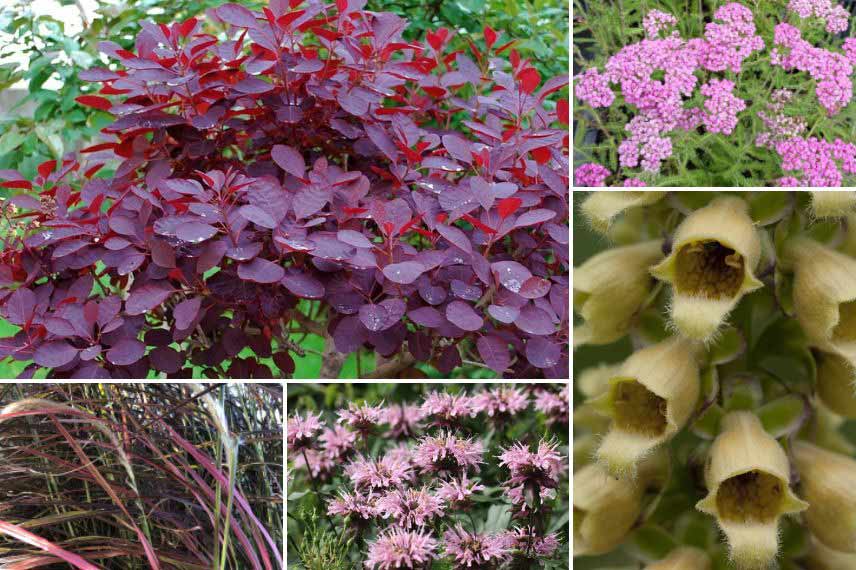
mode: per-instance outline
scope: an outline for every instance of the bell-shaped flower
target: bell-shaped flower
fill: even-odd
[[[673,297],[670,309],[671,320],[681,334],[690,338],[707,341],[713,336],[744,295],[763,286],[754,273],[760,260],[761,248],[760,238],[749,215],[746,203],[739,198],[727,196],[717,199],[687,216],[675,231],[671,253],[659,264],[652,269],[652,274],[659,279],[672,285]]]
[[[790,469],[788,458],[779,443],[765,431],[755,414],[745,411],[730,412],[722,420],[723,430],[715,440],[710,449],[705,471],[705,481],[709,494],[695,506],[701,511],[715,517],[729,544],[731,558],[739,569],[762,569],[771,564],[778,552],[778,520],[784,515],[804,511],[808,505],[794,494],[789,487]]]
[[[794,460],[800,476],[801,493],[810,506],[803,515],[809,530],[825,545],[837,551],[856,553],[856,460],[846,456],[826,450],[804,441],[796,441],[793,447]]]
[[[612,419],[611,428],[602,441],[596,456],[611,474],[620,477],[634,477],[637,463],[652,452],[655,448],[673,437],[684,425],[696,406],[700,389],[699,371],[696,353],[697,346],[693,341],[679,337],[674,337],[635,352],[624,362],[616,376],[611,379],[609,389],[595,401],[595,406]]]
[[[615,341],[626,335],[641,306],[649,295],[654,282],[649,273],[649,267],[662,258],[661,242],[656,240],[633,245],[609,249],[594,256],[574,270],[574,308],[582,316],[584,323],[574,330],[574,345],[593,344],[607,344]]]
[[[817,360],[817,394],[821,401],[833,412],[848,419],[856,419],[856,372],[851,362],[839,355],[831,353],[818,353]]]
[[[842,217],[856,210],[856,191],[828,191],[815,191],[811,192],[811,211],[816,218],[837,217]]]
[[[856,554],[837,551],[826,546],[815,537],[812,537],[807,558],[804,566],[806,570],[851,570],[856,569]]]
[[[627,209],[651,205],[659,201],[666,195],[666,191],[601,191],[591,193],[584,201],[581,206],[581,211],[594,229],[605,234],[613,219]]]
[[[644,488],[636,481],[614,478],[597,463],[593,463],[580,468],[573,476],[574,555],[594,555],[606,553],[618,546],[630,531],[641,512]]]
[[[706,552],[698,548],[688,546],[684,546],[673,549],[666,558],[645,566],[645,570],[711,570],[711,561]]]

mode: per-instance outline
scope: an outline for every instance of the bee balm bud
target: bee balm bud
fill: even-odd
[[[600,465],[592,463],[581,468],[573,476],[574,555],[594,555],[606,553],[619,545],[632,527],[641,512],[641,502],[643,487],[632,481],[613,478]]]
[[[797,238],[787,244],[785,255],[786,262],[793,266],[794,273],[793,296],[796,316],[810,341],[815,345],[829,352],[837,352],[853,362],[856,357],[856,260],[810,239]]]
[[[606,344],[617,340],[626,334],[636,313],[649,294],[653,283],[647,269],[662,258],[660,241],[650,241],[639,244],[607,250],[590,258],[574,271],[574,307],[584,320],[584,324],[574,330],[574,344]]]
[[[705,475],[708,495],[696,505],[699,510],[715,517],[729,544],[731,557],[740,569],[758,569],[767,567],[774,559],[778,551],[778,521],[782,515],[804,511],[808,505],[793,494],[789,486],[790,466],[785,452],[774,438],[765,432],[758,419],[750,412],[740,411],[728,414],[722,421],[724,430],[715,440],[710,450]]]
[[[635,476],[636,464],[658,446],[672,438],[684,425],[695,408],[700,390],[698,366],[692,340],[673,338],[637,351],[624,362],[617,376],[610,380],[610,389],[596,401],[597,406],[612,419],[612,426],[595,455],[614,476]]]
[[[711,570],[711,561],[707,554],[703,551],[694,547],[679,547],[674,550],[665,558],[657,562],[646,566],[644,570]]]
[[[682,334],[693,339],[709,340],[744,295],[764,285],[753,275],[760,258],[760,239],[749,216],[745,202],[736,197],[721,197],[689,215],[676,230],[671,254],[651,270],[653,275],[673,286],[673,299],[670,311],[673,323]]]
[[[856,461],[846,456],[825,450],[803,441],[797,441],[793,448],[795,462],[801,477],[801,487],[803,495],[810,505],[804,514],[807,525],[814,535],[827,546],[838,551],[856,553]]]
[[[816,218],[833,217],[842,217],[856,209],[856,192],[850,191],[813,191],[811,194],[811,208]]]
[[[603,233],[607,231],[613,218],[629,208],[651,205],[662,199],[666,192],[662,191],[619,191],[615,192],[603,191],[601,192],[592,192],[581,205],[581,209],[593,228]]]
[[[818,356],[817,379],[817,388],[818,396],[829,409],[839,415],[851,419],[856,419],[856,387],[854,369],[851,363],[839,355],[828,353],[822,353]]]

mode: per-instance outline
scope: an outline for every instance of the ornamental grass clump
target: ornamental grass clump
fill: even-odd
[[[856,144],[848,128],[856,115],[852,101],[856,39],[845,37],[852,21],[849,11],[835,0],[778,0],[761,2],[689,3],[646,2],[641,5],[606,2],[582,3],[575,11],[575,151],[574,179],[577,186],[850,186],[856,174]]]
[[[575,281],[576,329],[584,332],[575,343],[575,399],[574,552],[581,570],[607,567],[618,560],[645,568],[697,568],[749,570],[851,568],[856,552],[856,378],[856,357],[853,306],[856,301],[856,191],[659,192],[654,200],[603,198],[601,192],[579,193],[575,258],[584,277],[579,292]],[[613,257],[656,246],[662,254],[640,270],[640,254],[616,265]],[[601,271],[635,284],[614,287],[607,279],[593,289],[586,277]],[[622,310],[621,328],[608,310],[589,310],[596,295],[600,306]],[[593,335],[605,322],[615,335]],[[641,289],[628,304],[628,290]]]
[[[569,395],[567,384],[535,384],[520,388],[487,386],[427,392],[424,385],[371,385],[337,388],[342,385],[330,385],[324,398],[316,398],[322,390],[315,386],[289,385],[289,407],[297,425],[315,408],[324,422],[332,422],[336,411],[327,404],[346,405],[342,392],[371,393],[372,401],[401,402],[378,404],[384,410],[436,401],[441,394],[452,396],[458,402],[475,402],[513,392],[515,405],[501,422],[490,422],[490,409],[477,410],[451,427],[416,421],[410,435],[392,439],[383,437],[380,430],[354,442],[355,454],[343,461],[320,463],[320,470],[308,469],[303,450],[289,450],[288,512],[289,560],[307,566],[314,556],[306,552],[305,541],[310,539],[315,522],[309,513],[322,510],[328,517],[324,527],[352,546],[332,563],[371,570],[427,570],[431,568],[502,570],[541,568],[569,568],[569,464],[567,450]],[[324,442],[317,440],[310,451],[323,457],[330,453]],[[382,414],[393,421],[397,414]]]
[[[306,334],[324,339],[322,376],[338,378],[347,354],[356,353],[356,373],[387,377],[455,374],[566,378],[568,365],[568,133],[567,76],[545,78],[515,50],[511,37],[500,44],[490,27],[464,51],[450,49],[451,30],[430,31],[422,42],[403,39],[407,22],[394,14],[364,10],[365,0],[287,2],[275,0],[257,12],[230,2],[176,24],[143,22],[132,51],[106,40],[98,45],[109,65],[80,73],[93,88],[76,101],[112,114],[116,120],[102,129],[103,139],[73,155],[41,164],[33,181],[9,169],[0,172],[0,187],[13,194],[1,204],[3,240],[0,256],[0,315],[19,329],[0,343],[0,357],[30,362],[23,375],[42,373],[61,378],[231,377],[254,378],[287,377],[295,372],[294,357],[307,354]]]

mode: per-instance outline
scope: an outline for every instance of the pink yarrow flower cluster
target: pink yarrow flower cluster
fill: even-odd
[[[706,98],[704,105],[706,112],[702,121],[709,132],[728,135],[732,133],[738,122],[737,114],[746,108],[745,102],[732,94],[735,84],[729,80],[712,79],[701,87],[701,92]]]
[[[655,9],[649,11],[643,19],[643,26],[646,36],[650,39],[654,39],[660,37],[661,33],[666,32],[666,35],[676,36],[677,32],[672,29],[678,24],[677,19],[671,14]]]
[[[574,175],[574,181],[577,186],[586,187],[601,187],[606,186],[606,179],[612,174],[609,170],[600,164],[594,163],[585,163],[576,168]]]
[[[765,46],[762,38],[757,35],[752,12],[749,8],[741,4],[732,2],[721,7],[714,12],[714,18],[719,21],[706,24],[703,44],[697,44],[699,55],[699,61],[703,68],[710,71],[723,71],[730,70],[736,73],[740,73],[743,61],[749,57],[753,52],[763,50]]]
[[[806,130],[807,126],[804,118],[789,116],[784,111],[786,105],[792,100],[794,95],[793,91],[782,89],[777,89],[771,95],[771,101],[766,105],[767,111],[759,111],[758,115],[762,120],[765,126],[765,130],[756,136],[756,146],[773,149],[776,142],[790,139],[799,136]]]
[[[856,174],[856,145],[837,139],[833,143],[814,137],[807,138],[793,137],[774,143],[774,148],[781,158],[783,171],[799,171],[797,176],[790,176],[779,180],[779,185],[787,186],[834,187],[842,185],[843,174]]]
[[[830,0],[790,0],[788,4],[788,9],[792,12],[796,13],[801,19],[817,18],[825,22],[826,27],[826,31],[834,34],[846,31],[848,26],[849,12],[842,6]]]
[[[853,72],[853,67],[845,55],[813,46],[803,39],[799,29],[786,23],[776,25],[774,32],[774,47],[770,55],[772,64],[780,66],[787,70],[795,69],[806,72],[816,81],[816,92],[819,102],[827,111],[829,115],[835,115],[851,101],[853,88],[850,77]]]
[[[593,108],[608,107],[615,101],[615,95],[610,86],[609,80],[607,76],[603,75],[595,68],[590,68],[578,77],[575,89],[575,94],[578,99],[588,104]]]

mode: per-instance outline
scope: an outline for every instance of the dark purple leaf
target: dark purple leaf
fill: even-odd
[[[342,353],[349,353],[358,350],[367,339],[368,332],[357,316],[346,316],[336,326],[332,334],[336,350]]]
[[[518,293],[523,285],[532,275],[528,268],[517,262],[513,261],[500,261],[491,264],[491,268],[500,283],[506,288],[514,293]]]
[[[175,230],[175,236],[180,240],[191,243],[201,243],[211,238],[217,234],[218,230],[212,226],[201,222],[192,221],[181,225]]]
[[[368,330],[375,332],[385,329],[389,315],[387,309],[381,305],[369,304],[364,304],[359,311],[359,319]]]
[[[451,290],[454,296],[467,301],[478,301],[482,294],[481,288],[477,285],[471,285],[455,278],[451,283]]]
[[[217,266],[223,258],[228,247],[224,240],[219,240],[206,244],[197,261],[196,272],[201,274]]]
[[[36,298],[34,293],[26,287],[19,287],[7,300],[5,306],[5,315],[7,320],[16,325],[23,325],[29,321],[33,314],[36,304]]]
[[[226,251],[226,256],[237,261],[248,261],[260,254],[263,248],[262,243],[258,242],[253,242],[233,247],[229,247]]]
[[[520,313],[520,309],[512,306],[501,306],[492,304],[488,306],[488,313],[495,319],[500,322],[507,324],[511,324],[516,320]]]
[[[147,312],[162,304],[173,292],[173,288],[167,282],[152,282],[138,287],[131,292],[125,304],[125,310],[128,315],[139,315]]]
[[[528,304],[521,309],[519,316],[515,319],[514,324],[521,330],[527,333],[540,336],[552,334],[556,332],[556,328],[547,312],[531,304]]]
[[[463,231],[455,227],[442,224],[437,224],[436,229],[441,236],[462,250],[468,253],[472,253],[472,245],[469,238],[467,236]]]
[[[247,263],[240,264],[238,268],[238,275],[241,279],[265,284],[279,282],[285,275],[284,269],[279,265],[265,259],[260,258],[256,258]]]
[[[526,357],[530,363],[538,368],[549,368],[558,364],[561,357],[561,346],[546,338],[539,336],[528,339],[526,346]]]
[[[289,70],[292,72],[297,73],[316,73],[324,68],[324,62],[318,59],[311,59],[307,60],[303,60]]]
[[[422,160],[421,165],[424,168],[435,169],[447,172],[460,172],[464,170],[464,167],[454,161],[444,157],[436,156],[428,156]]]
[[[533,276],[525,281],[518,292],[520,296],[529,299],[534,299],[542,297],[548,294],[551,286],[551,282],[536,276]]]
[[[456,300],[449,303],[446,308],[445,314],[447,319],[453,324],[466,331],[475,331],[480,329],[484,323],[482,317],[475,312],[471,305],[463,301]]]
[[[157,184],[159,189],[165,189],[180,194],[198,196],[203,194],[204,190],[202,186],[198,181],[189,179],[166,179],[161,181]]]
[[[52,259],[58,259],[76,252],[89,245],[89,242],[85,240],[66,240],[57,245],[52,254]]]
[[[445,375],[449,375],[454,369],[462,364],[462,362],[457,344],[453,344],[446,347],[441,354],[438,360],[437,365],[438,371]]]
[[[452,157],[459,161],[469,164],[472,162],[472,143],[464,138],[457,135],[448,134],[442,136],[442,141],[443,145]]]
[[[123,238],[117,236],[113,236],[104,241],[104,247],[110,250],[114,251],[118,251],[123,249],[132,244],[131,242]]]
[[[415,281],[421,275],[425,272],[425,267],[420,263],[412,261],[406,261],[404,262],[387,265],[383,270],[384,275],[393,282],[401,284],[409,284]]]
[[[310,275],[303,273],[291,273],[284,276],[281,281],[281,284],[297,297],[315,299],[323,298],[325,293],[325,288],[322,283]]]
[[[370,248],[374,246],[363,233],[352,230],[339,230],[337,233],[337,239],[345,243],[358,248]]]
[[[271,151],[271,155],[275,163],[288,173],[298,178],[303,178],[305,175],[306,165],[303,156],[296,150],[292,147],[287,145],[274,145]]]
[[[153,262],[161,267],[170,269],[176,267],[176,257],[174,249],[165,241],[156,239],[151,242],[150,247]]]
[[[240,208],[241,215],[249,221],[254,223],[259,226],[270,229],[276,228],[278,224],[271,215],[256,205],[246,205]]]
[[[136,229],[137,225],[134,219],[124,216],[118,215],[114,215],[109,218],[108,225],[114,232],[124,235],[131,236],[136,236]]]
[[[388,311],[388,318],[387,323],[384,329],[389,328],[399,322],[406,312],[406,302],[402,299],[395,297],[383,300],[380,304],[382,306]]]
[[[42,344],[36,350],[33,356],[34,362],[40,366],[48,368],[57,368],[65,365],[72,361],[77,355],[79,351],[64,340],[62,341],[55,341]]]
[[[232,88],[237,92],[251,95],[258,94],[262,94],[272,90],[274,88],[273,84],[258,78],[250,76],[244,79],[235,84]]]
[[[71,322],[63,318],[57,317],[47,317],[44,322],[45,328],[52,334],[59,336],[76,336],[77,332]]]
[[[326,204],[329,200],[331,193],[313,185],[300,190],[295,196],[293,203],[294,212],[298,219],[304,219],[319,212]]]
[[[435,308],[426,306],[411,310],[407,314],[408,318],[416,324],[429,328],[436,328],[442,326],[446,321],[442,314]]]
[[[149,357],[152,367],[159,371],[169,374],[173,374],[181,370],[185,358],[173,348],[166,346],[156,348],[150,352]]]
[[[176,328],[183,330],[188,328],[196,318],[200,309],[202,300],[199,296],[182,301],[173,309],[173,313]]]
[[[524,227],[541,223],[548,221],[554,218],[556,214],[554,211],[546,209],[535,209],[524,212],[516,219],[514,225],[515,228]]]
[[[98,357],[101,353],[102,349],[101,345],[94,345],[84,349],[80,351],[79,356],[81,360],[86,361],[90,361]]]
[[[479,338],[476,343],[479,354],[482,360],[486,365],[499,374],[503,374],[507,369],[511,359],[507,342],[496,336],[492,335],[487,335]]]
[[[253,13],[249,9],[234,3],[227,3],[216,8],[216,13],[219,18],[225,22],[234,26],[246,28],[255,28],[257,25],[257,21]]]
[[[107,352],[106,357],[108,361],[117,366],[128,366],[135,363],[144,356],[146,347],[143,343],[135,339],[122,339]]]

